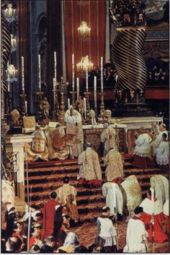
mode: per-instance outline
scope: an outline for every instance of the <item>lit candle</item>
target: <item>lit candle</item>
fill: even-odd
[[[53,78],[53,98],[54,108],[55,106],[55,96],[56,82],[56,78]]]
[[[70,107],[70,98],[68,98],[68,110]]]
[[[86,120],[86,98],[85,97],[83,98],[84,104],[84,114]]]
[[[54,77],[57,81],[57,55],[55,50],[54,55]]]
[[[88,68],[86,68],[86,92],[88,92]]]
[[[77,100],[78,100],[80,92],[79,82],[79,78],[77,76]]]
[[[96,111],[97,109],[97,78],[98,77],[94,76],[94,107]]]
[[[53,81],[53,90],[55,93],[56,83],[56,78],[54,76]]]
[[[101,93],[103,93],[103,57],[101,57]]]
[[[38,86],[41,91],[41,57],[39,53],[38,55]]]
[[[72,91],[74,94],[75,86],[75,76],[74,63],[74,54],[72,54]]]
[[[24,82],[25,84],[24,79],[24,58],[25,57],[21,56],[21,70],[22,84],[22,89],[23,93],[25,91]]]
[[[27,108],[28,110],[27,105],[28,107],[28,102],[26,100],[25,103],[25,113],[27,113]]]

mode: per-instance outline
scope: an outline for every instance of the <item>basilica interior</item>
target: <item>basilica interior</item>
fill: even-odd
[[[1,145],[1,213],[1,253],[23,252],[32,253],[72,253],[140,252],[160,253],[169,251],[170,226],[168,225],[169,215],[164,209],[169,200],[169,159],[168,142],[169,120],[169,0],[1,0]],[[152,204],[156,201],[160,202],[159,213],[153,210],[149,223],[144,220],[144,225],[148,233],[146,250],[126,250],[128,225],[138,212],[137,208],[149,214],[143,203],[148,195],[148,190],[153,191],[150,197]],[[106,210],[110,211],[107,216],[116,232],[114,244],[112,248],[102,236],[97,222],[106,217]],[[66,245],[66,240],[70,233],[74,234],[78,240],[76,245]],[[62,209],[61,215],[61,225],[59,228],[55,220],[59,204]],[[70,185],[74,191],[68,191],[66,199],[64,194],[59,190],[65,185]],[[110,184],[114,184],[113,193],[109,193]],[[119,195],[122,202],[122,207],[115,189],[119,189]],[[47,207],[48,203],[52,206],[52,200],[57,207]],[[50,209],[49,219],[44,215]],[[50,230],[50,220],[53,224]]]

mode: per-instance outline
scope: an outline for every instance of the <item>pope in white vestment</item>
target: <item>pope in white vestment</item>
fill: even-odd
[[[151,144],[150,144],[152,140],[149,134],[145,133],[143,133],[139,135],[135,142],[135,145],[134,154],[140,157],[146,157],[151,158]]]
[[[81,153],[80,154],[78,158],[78,163],[80,167],[79,176],[79,177],[89,181],[90,180],[102,180],[102,174],[100,165],[99,160],[98,154],[92,149],[90,144],[88,144],[87,147],[87,149]]]
[[[108,182],[104,184],[103,183],[102,190],[103,196],[106,197],[106,204],[110,209],[110,215],[116,215],[118,213],[122,215],[123,213],[123,197],[122,192],[118,184],[113,182]]]

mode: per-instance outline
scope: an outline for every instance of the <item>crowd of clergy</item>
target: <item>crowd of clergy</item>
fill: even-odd
[[[39,211],[31,211],[25,214],[22,218],[17,215],[14,208],[7,204],[3,204],[2,213],[2,251],[10,253],[28,251],[32,253],[84,253],[88,252],[95,253],[106,253],[119,252],[118,242],[117,221],[127,221],[126,240],[126,244],[123,250],[125,252],[150,252],[148,242],[155,243],[162,243],[167,241],[170,233],[169,218],[169,182],[167,178],[162,175],[153,175],[150,179],[150,187],[147,192],[146,198],[142,201],[141,198],[141,188],[136,176],[132,175],[125,178],[123,169],[124,165],[123,159],[116,142],[116,136],[115,129],[110,125],[106,125],[101,135],[101,141],[104,146],[102,161],[105,166],[105,179],[102,178],[102,172],[98,154],[92,147],[91,143],[87,143],[84,151],[82,151],[81,144],[74,144],[76,148],[72,147],[73,156],[78,157],[79,171],[77,178],[80,185],[98,186],[102,188],[102,194],[105,199],[105,205],[102,209],[101,214],[97,219],[97,231],[93,245],[87,247],[82,244],[73,229],[81,224],[81,218],[78,212],[76,197],[77,193],[76,187],[73,186],[69,177],[65,176],[63,180],[63,185],[49,195],[49,199]],[[147,168],[154,164],[164,167],[168,167],[169,163],[169,157],[168,134],[165,124],[161,124],[150,132],[146,132],[142,127],[136,138],[133,159],[133,166]],[[81,138],[81,132],[77,133]],[[67,118],[71,117],[68,114]]]

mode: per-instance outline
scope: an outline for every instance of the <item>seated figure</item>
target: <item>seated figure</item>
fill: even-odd
[[[39,159],[44,160],[48,160],[48,153],[47,142],[45,134],[43,130],[41,130],[39,126],[37,126],[35,132],[33,133],[33,137],[31,145],[29,144],[25,144],[24,148],[25,152],[25,160],[28,161],[35,161]]]
[[[68,158],[70,154],[69,145],[68,147],[67,142],[70,140],[68,139],[72,139],[72,137],[68,137],[65,133],[65,130],[63,126],[58,125],[56,128],[52,128],[48,129],[47,134],[48,149],[49,155],[49,159],[51,160],[56,159],[63,160]]]

